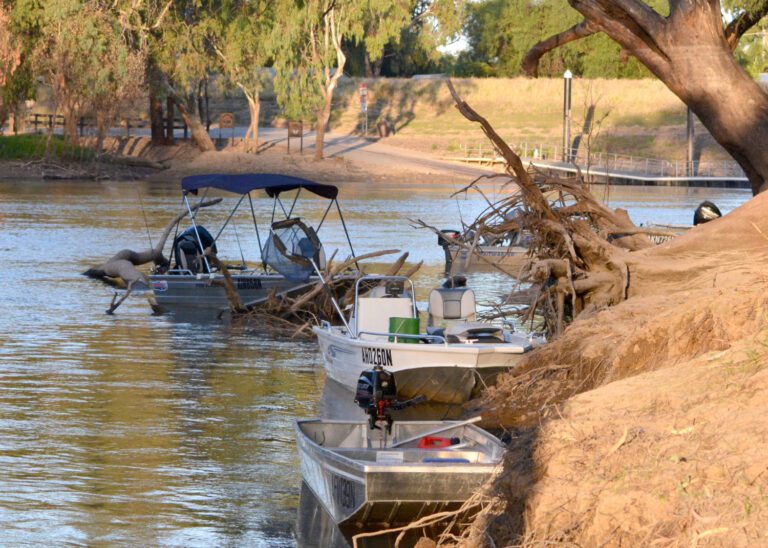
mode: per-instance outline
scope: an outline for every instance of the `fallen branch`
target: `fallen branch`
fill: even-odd
[[[190,212],[184,209],[174,217],[166,226],[154,247],[139,252],[129,249],[123,249],[101,265],[86,270],[83,274],[88,277],[101,280],[112,285],[121,279],[126,287],[132,289],[139,284],[145,287],[149,286],[148,278],[135,267],[151,262],[160,267],[165,267],[169,266],[169,260],[164,256],[163,251],[167,240],[174,227]],[[201,201],[191,207],[192,211],[218,204],[222,199],[216,198],[211,200]],[[124,297],[118,301],[113,300],[107,313],[112,314],[128,295],[124,295]]]

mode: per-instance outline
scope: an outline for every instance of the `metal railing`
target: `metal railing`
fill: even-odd
[[[360,331],[355,338],[360,339],[361,335],[377,336],[382,337],[387,337],[394,340],[389,342],[397,343],[399,338],[407,339],[428,340],[434,340],[440,343],[448,345],[447,340],[443,337],[438,335],[418,334],[391,333],[364,331]]]
[[[747,177],[738,163],[732,160],[710,161],[699,161],[673,160],[606,152],[588,152],[585,147],[574,148],[566,153],[560,145],[541,143],[520,142],[511,144],[513,150],[522,158],[529,161],[555,162],[565,164],[576,164],[583,170],[588,170],[592,173],[609,170],[612,174],[640,175],[648,177],[668,177],[672,178],[701,177],[743,178]],[[494,148],[487,145],[459,145],[459,155],[451,159],[490,165],[505,163]]]

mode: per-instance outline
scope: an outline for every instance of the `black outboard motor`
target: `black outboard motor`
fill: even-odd
[[[454,275],[446,279],[442,285],[442,287],[447,289],[456,288],[461,288],[466,287],[467,283],[466,277],[462,275]]]
[[[452,256],[449,247],[453,242],[451,240],[458,240],[460,236],[460,231],[453,229],[441,229],[438,235],[438,244],[443,248],[445,257],[445,271],[447,276],[452,268]]]
[[[699,205],[695,211],[693,221],[694,226],[705,223],[718,218],[722,217],[722,214],[718,207],[713,203],[709,201],[704,201]]]
[[[354,402],[369,415],[369,424],[371,429],[382,429],[377,423],[385,422],[387,434],[391,433],[392,421],[391,411],[400,410],[425,401],[425,397],[421,396],[402,402],[397,401],[397,391],[394,373],[384,370],[379,364],[372,369],[363,371],[358,380]]]
[[[176,260],[176,264],[175,268],[179,269],[188,270],[195,274],[202,272],[208,273],[205,261],[201,259],[204,249],[210,247],[214,255],[217,251],[216,244],[212,235],[202,226],[197,226],[197,234],[194,227],[190,227],[180,234],[174,241],[174,252]],[[202,242],[203,248],[199,247]],[[198,235],[199,233],[200,241],[198,241]]]

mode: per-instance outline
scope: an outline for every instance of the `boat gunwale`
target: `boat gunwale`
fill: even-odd
[[[341,333],[339,326],[313,326],[313,332],[317,335],[323,333],[338,340],[342,340],[356,347],[375,346],[393,350],[395,349],[409,351],[436,353],[444,352],[482,355],[487,354],[500,354],[523,355],[532,349],[530,342],[524,346],[511,343],[501,343],[497,344],[485,343],[452,343],[430,344],[412,344],[379,340],[368,340],[356,338]],[[454,367],[467,367],[457,365]],[[397,336],[394,332],[391,336]]]
[[[429,473],[436,474],[459,473],[469,473],[474,474],[489,473],[496,469],[502,461],[501,457],[497,463],[426,463],[390,464],[369,463],[345,456],[318,444],[302,431],[300,424],[322,423],[326,424],[367,425],[367,421],[355,421],[312,419],[295,419],[296,433],[305,439],[314,451],[331,457],[331,461],[342,463],[364,474],[375,473]],[[464,424],[460,421],[406,421],[410,424],[438,425],[447,422],[455,422],[459,426],[469,428],[495,444],[503,451],[504,447],[496,437],[475,425],[469,424]],[[372,451],[397,451],[399,448],[389,448],[385,447],[380,449],[371,448]],[[367,491],[367,482],[365,476],[356,478],[364,483]]]

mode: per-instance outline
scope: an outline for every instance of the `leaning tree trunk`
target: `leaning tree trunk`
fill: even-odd
[[[196,112],[189,112],[185,104],[176,100],[176,105],[191,133],[193,142],[196,144],[200,151],[205,152],[215,150],[215,146]]]
[[[754,195],[768,189],[768,155],[763,154],[768,145],[768,97],[737,63],[733,51],[742,35],[768,14],[768,0],[757,0],[730,18],[726,27],[720,1],[678,0],[669,3],[669,15],[665,17],[640,0],[569,0],[569,4],[584,16],[584,21],[535,45],[524,58],[522,68],[528,75],[536,76],[539,59],[548,51],[598,32],[603,32],[637,58],[673,92],[690,107],[718,143],[722,145],[742,167],[749,180]]]
[[[247,99],[250,118],[250,123],[244,138],[245,147],[247,152],[258,152],[259,140],[259,127],[260,107],[261,107],[258,93],[254,94],[246,92],[245,94]]]

